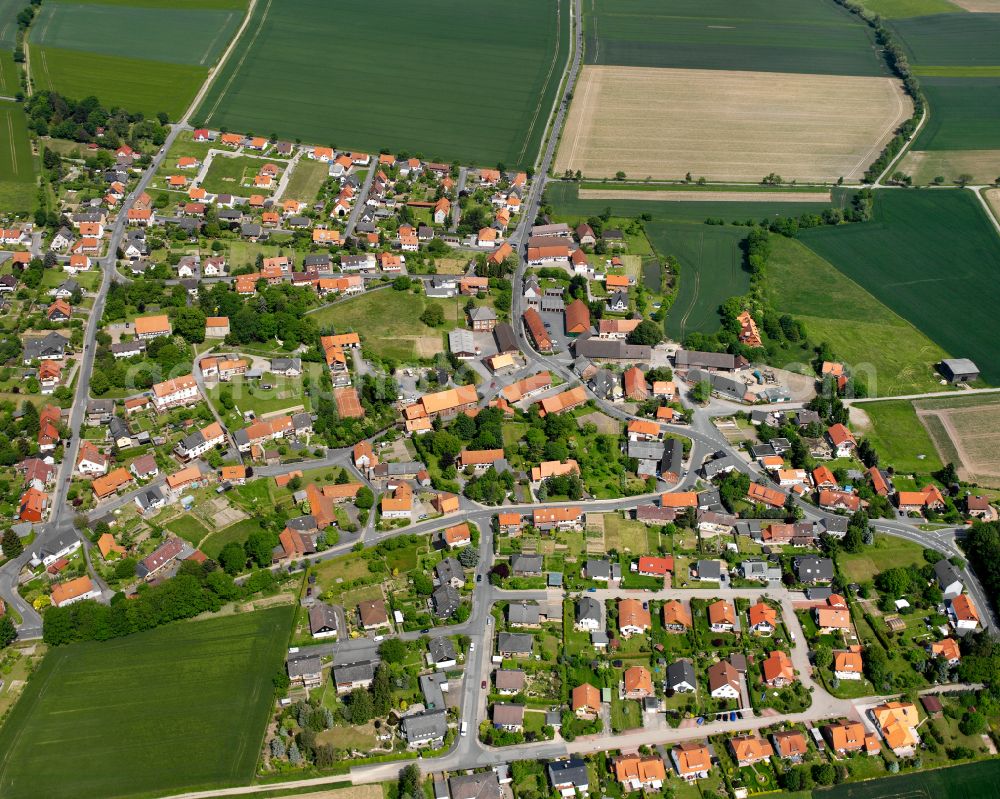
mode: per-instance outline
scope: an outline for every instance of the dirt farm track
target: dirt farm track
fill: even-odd
[[[610,177],[623,170],[629,178],[678,179],[689,173],[715,181],[755,181],[774,171],[786,180],[830,181],[859,179],[901,122],[912,114],[912,105],[899,82],[890,78],[606,66],[587,66],[582,70],[556,160],[556,173],[579,170],[587,177]]]

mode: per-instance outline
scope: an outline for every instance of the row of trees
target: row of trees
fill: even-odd
[[[201,564],[187,560],[181,563],[178,575],[156,586],[141,584],[134,599],[127,599],[123,593],[116,594],[108,605],[89,600],[62,607],[50,607],[43,616],[43,640],[50,645],[61,645],[84,640],[107,640],[154,628],[173,621],[190,618],[204,612],[217,612],[224,604],[274,588],[276,577],[268,570],[257,570],[241,585],[236,585],[232,576],[221,569],[215,561],[207,560]]]

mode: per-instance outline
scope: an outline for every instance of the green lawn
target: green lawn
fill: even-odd
[[[958,190],[877,191],[873,222],[811,229],[799,234],[804,243],[915,326],[954,357],[969,357],[979,365],[985,382],[1000,382],[1000,364],[995,357],[994,343],[1000,334],[1000,319],[995,312],[1000,295],[995,276],[1000,270],[1000,253],[996,233],[972,193]]]
[[[287,199],[295,199],[305,203],[311,203],[315,201],[320,190],[329,174],[327,164],[302,157],[296,164],[290,177],[283,197]]]
[[[228,527],[213,533],[205,540],[202,550],[209,558],[216,558],[226,544],[233,542],[241,543],[245,542],[251,533],[263,530],[257,518],[251,518],[240,521]]]
[[[21,106],[12,102],[0,101],[0,208],[5,211],[26,212],[31,210],[35,201],[35,183],[34,162],[27,130],[27,121]]]
[[[643,523],[623,518],[620,513],[612,512],[604,515],[605,546],[607,550],[615,550],[620,553],[628,552],[634,555],[646,554],[649,550],[648,543],[647,528]]]
[[[778,313],[789,313],[804,323],[810,340],[829,343],[836,356],[868,379],[869,392],[874,396],[888,396],[941,389],[933,366],[948,355],[913,326],[832,265],[798,241],[780,236],[771,236],[772,253],[767,266],[767,291],[772,305]]]
[[[874,50],[871,30],[850,13],[831,2],[804,3],[799,0],[745,0],[737,5],[727,0],[675,0],[667,5],[657,0],[598,0],[584,4],[586,45],[584,58],[588,64],[781,72],[820,73],[843,75],[885,75],[885,67]]]
[[[216,156],[207,171],[201,185],[210,193],[246,194],[250,193],[271,194],[271,189],[259,189],[252,186],[253,178],[268,161],[257,157],[241,156],[232,157]],[[287,162],[274,161],[282,170]],[[277,187],[277,177],[272,185]]]
[[[167,528],[193,545],[196,546],[201,542],[203,538],[209,534],[209,530],[196,518],[188,514],[184,514],[172,520],[166,524]]]
[[[364,347],[379,357],[401,361],[432,357],[443,350],[445,332],[457,326],[464,326],[464,310],[465,298],[436,299],[388,288],[369,292],[348,301],[318,310],[309,316],[320,326],[333,325],[338,333],[354,331],[359,333]],[[419,319],[425,308],[432,304],[440,306],[444,310],[445,322],[441,328],[430,328]]]
[[[272,677],[281,666],[295,608],[290,606],[197,622],[182,622],[106,642],[87,642],[50,650],[0,732],[0,794],[7,799],[34,799],[42,795],[56,799],[106,799],[246,784],[252,779],[273,696]]]
[[[720,326],[719,307],[729,297],[745,294],[750,286],[749,274],[745,269],[741,244],[746,235],[746,229],[700,224],[670,224],[653,222],[645,224],[647,236],[660,257],[673,255],[681,262],[681,269],[678,295],[667,316],[666,329],[670,336],[679,341],[692,332],[714,333]]]
[[[891,466],[899,473],[929,473],[941,468],[942,464],[929,435],[917,415],[911,402],[906,399],[873,403],[865,403],[860,406],[871,422],[871,429],[864,434],[874,445],[880,456],[880,463],[885,466]]]
[[[848,581],[860,583],[872,579],[875,574],[893,567],[922,567],[925,563],[923,556],[923,547],[910,541],[894,536],[878,533],[873,546],[865,547],[861,553],[841,552],[838,556],[838,563]]]
[[[144,59],[104,55],[60,48],[33,46],[31,50],[32,76],[37,90],[54,90],[74,99],[95,95],[107,107],[118,106],[152,115],[164,111],[173,119],[180,118],[207,74],[207,67],[187,64],[171,64]]]
[[[350,149],[406,151],[439,160],[526,167],[534,163],[568,55],[569,0],[515,0],[500,4],[457,4],[442,0],[429,0],[416,11],[406,0],[387,0],[370,4],[330,3],[323,0],[260,0],[237,51],[221,72],[195,116],[198,124],[291,137]],[[316,59],[336,39],[337,59]],[[327,101],[332,86],[345,87],[333,102]],[[404,90],[419,85],[423,91]]]

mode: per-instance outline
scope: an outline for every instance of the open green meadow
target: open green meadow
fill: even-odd
[[[1000,333],[1000,319],[995,311],[1000,301],[1000,289],[995,278],[1000,268],[1000,254],[996,234],[975,197],[963,190],[916,190],[908,191],[878,191],[871,223],[809,229],[800,233],[800,240],[955,357],[969,357],[979,365],[985,382],[1000,383],[1000,363],[996,361],[994,343]]]
[[[1000,149],[1000,77],[921,77],[920,81],[931,111],[930,116],[912,146],[918,150],[973,150]],[[970,18],[983,16],[970,14]]]
[[[431,358],[444,350],[444,333],[458,325],[464,325],[464,298],[439,299],[388,288],[368,292],[356,298],[320,309],[309,315],[319,326],[333,325],[337,333],[358,332],[364,348],[378,357],[400,361],[409,361],[419,358]],[[444,312],[445,324],[439,328],[428,327],[419,318],[428,305],[439,305]]]
[[[295,609],[287,606],[256,612],[201,621],[182,622],[106,642],[87,642],[50,650],[0,731],[0,794],[7,799],[33,799],[40,796],[77,799],[104,799],[244,784],[252,780],[273,696],[272,676],[280,669]]]
[[[893,400],[885,402],[865,403],[858,406],[867,416],[871,426],[864,434],[875,446],[883,465],[892,466],[898,473],[930,473],[941,468],[942,464],[932,441],[923,424],[917,416],[912,402],[905,400]]]
[[[666,325],[667,333],[676,340],[682,340],[686,334],[693,332],[711,333],[716,331],[721,323],[717,308],[728,298],[746,293],[750,286],[749,274],[744,267],[744,257],[741,244],[746,235],[746,229],[742,228],[689,224],[646,223],[646,234],[659,256],[674,255],[681,264],[678,295],[667,316]]]
[[[941,389],[933,366],[948,354],[904,319],[799,241],[775,235],[771,237],[771,254],[767,269],[767,290],[771,305],[779,313],[789,313],[804,324],[811,341],[829,343],[837,357],[851,366],[853,371],[866,375],[871,395],[888,396]]]
[[[210,67],[221,54],[242,20],[242,8],[214,9],[163,7],[142,7],[121,4],[105,5],[98,3],[56,2],[42,4],[31,31],[31,42],[37,46],[76,50],[88,53],[204,67]]]
[[[757,222],[777,216],[798,216],[804,213],[821,213],[827,206],[843,207],[853,192],[834,189],[832,203],[828,204],[793,200],[796,192],[789,192],[774,200],[755,202],[658,200],[606,199],[579,199],[579,184],[571,181],[562,181],[549,184],[546,189],[546,197],[559,221],[568,221],[600,214],[610,207],[613,217],[637,217],[646,213],[656,222],[703,222],[708,218],[721,219],[728,223]],[[616,187],[612,184],[608,184],[609,190]]]
[[[813,792],[814,799],[997,799],[1000,795],[1000,761],[992,759],[966,765],[928,771],[922,771],[856,783],[845,783],[831,788],[817,789]]]
[[[525,167],[534,163],[568,54],[569,0],[515,0],[500,4],[456,4],[442,0],[431,0],[417,8],[404,0],[364,4],[323,0],[260,0],[238,47],[214,82],[195,118],[198,123],[264,135],[275,134],[351,149],[407,151],[432,159]],[[332,43],[336,42],[336,57],[318,58]]]
[[[247,156],[214,156],[201,185],[210,193],[228,193],[245,195],[249,193],[269,194],[271,189],[252,188],[253,179],[268,161],[260,158]],[[272,161],[282,169],[286,168],[287,162],[281,161]],[[273,185],[277,187],[277,179]],[[245,186],[249,182],[251,187]]]
[[[58,3],[67,2],[75,5],[86,4],[95,4],[109,6],[123,6],[133,8],[157,8],[186,9],[246,9],[247,0],[51,0]]]
[[[8,101],[0,101],[0,209],[17,212],[29,212],[35,203],[35,183],[34,160],[28,135],[26,118],[21,105]]]
[[[749,0],[736,4],[723,0],[675,0],[667,5],[659,0],[597,0],[585,4],[586,63],[593,64],[669,68],[686,68],[879,76],[887,74],[875,50],[869,28],[830,0]]]
[[[170,64],[142,59],[126,58],[55,48],[31,47],[31,72],[36,90],[53,90],[73,98],[82,98],[93,95],[109,108],[117,106],[151,115],[164,111],[173,119],[179,119],[202,83],[207,72],[205,68],[194,65]]]
[[[295,199],[301,202],[310,204],[316,200],[319,192],[329,175],[327,164],[302,157],[296,164],[288,181],[283,197],[287,199]]]

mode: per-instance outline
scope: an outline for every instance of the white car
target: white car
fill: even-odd
[[[461,727],[461,736],[464,737],[467,735],[468,727],[468,723],[463,721]]]
[[[469,649],[470,654],[475,651],[475,643],[471,641]]]

